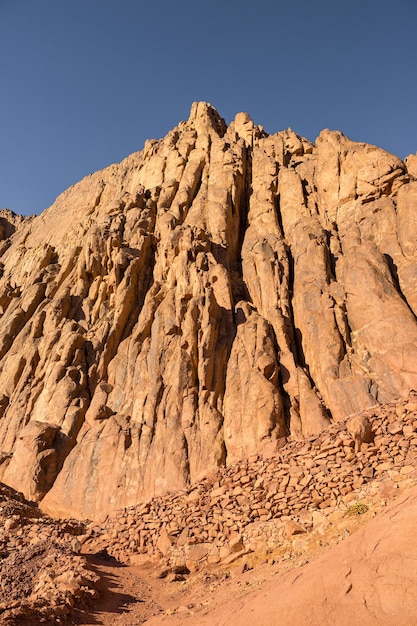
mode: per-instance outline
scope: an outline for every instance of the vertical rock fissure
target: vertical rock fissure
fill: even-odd
[[[386,262],[391,275],[392,280],[395,288],[402,299],[406,305],[408,309],[415,319],[417,320],[417,316],[411,307],[401,287],[398,274],[398,269],[392,257],[388,253],[384,253],[383,256]]]

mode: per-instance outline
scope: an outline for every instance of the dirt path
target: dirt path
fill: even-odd
[[[89,562],[102,579],[103,587],[100,591],[100,598],[89,611],[77,611],[74,623],[78,625],[123,626],[138,626],[145,623],[151,618],[163,621],[171,615],[182,616],[189,619],[193,614],[204,615],[215,607],[218,603],[222,603],[231,597],[241,597],[271,578],[282,568],[265,563],[259,565],[251,571],[242,572],[238,564],[231,573],[223,571],[206,571],[195,574],[180,582],[170,582],[166,579],[158,578],[159,569],[133,566],[124,566],[111,559],[95,556],[88,556]]]
[[[253,561],[248,569],[242,567],[244,561],[239,561],[226,568],[212,567],[186,577],[184,581],[172,582],[167,578],[158,578],[161,567],[149,566],[129,566],[120,564],[114,559],[108,556],[84,554],[92,567],[102,580],[99,600],[87,611],[78,611],[73,622],[78,625],[119,626],[139,626],[151,620],[152,624],[165,622],[170,616],[184,619],[203,617],[215,608],[233,598],[239,601],[259,586],[272,579],[279,573],[300,564],[289,560],[285,562],[276,561],[269,555],[252,555]],[[326,549],[326,545],[316,546],[316,556]],[[361,525],[361,520],[351,520],[351,527]],[[332,543],[329,536],[328,541]]]
[[[111,626],[134,626],[142,623],[149,617],[165,610],[166,602],[164,598],[165,592],[161,583],[156,577],[155,572],[132,566],[125,566],[118,563],[113,559],[105,558],[101,556],[89,556],[88,559],[93,569],[102,578],[102,589],[100,589],[100,598],[90,611],[78,611],[76,617],[76,624]]]
[[[173,614],[181,614],[188,617],[196,611],[204,611],[212,607],[213,601],[225,601],[231,593],[239,595],[248,586],[256,585],[273,574],[269,566],[261,567],[247,574],[243,583],[241,574],[236,573],[232,580],[227,572],[202,572],[189,577],[185,581],[173,582],[158,578],[159,569],[133,566],[124,566],[111,559],[96,555],[88,557],[90,564],[96,573],[100,575],[102,582],[99,600],[88,610],[77,610],[72,623],[79,625],[116,626],[138,626],[159,615],[162,619]]]

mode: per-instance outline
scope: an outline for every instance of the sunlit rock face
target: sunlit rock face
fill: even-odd
[[[239,113],[229,127],[209,103],[194,103],[189,117],[160,141],[147,141],[143,151],[88,177],[66,191],[39,217],[23,219],[4,209],[0,214],[0,479],[56,514],[93,518],[168,490],[181,489],[217,467],[260,452],[272,441],[284,437],[302,438],[317,433],[329,423],[417,388],[417,185],[413,158],[403,161],[377,147],[351,141],[340,132],[324,130],[313,144],[289,129],[270,136],[245,113]]]

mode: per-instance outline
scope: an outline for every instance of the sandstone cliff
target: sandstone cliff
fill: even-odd
[[[324,130],[314,145],[290,130],[269,135],[242,112],[229,126],[207,103],[195,103],[188,122],[182,122],[161,141],[147,141],[143,151],[88,177],[66,191],[39,217],[22,219],[7,211],[0,211],[0,479],[55,513],[94,517],[170,489],[180,489],[218,466],[255,453],[284,435],[299,438],[316,433],[335,420],[417,389],[417,182],[413,155],[404,162],[374,146],[352,142],[339,132]]]

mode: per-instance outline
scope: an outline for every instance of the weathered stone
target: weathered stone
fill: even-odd
[[[209,103],[194,103],[189,117],[160,141],[147,141],[143,150],[71,187],[41,216],[25,219],[3,210],[0,214],[0,477],[56,514],[95,518],[150,497],[188,488],[209,473],[247,457],[275,460],[290,440],[312,437],[309,446],[326,426],[381,403],[404,397],[417,386],[417,256],[415,210],[417,191],[412,154],[405,163],[377,147],[351,141],[340,132],[324,130],[314,145],[288,129],[270,136],[243,112],[228,126]],[[327,436],[320,465],[336,462],[341,445]],[[235,482],[249,499],[257,476],[243,470]],[[417,404],[412,396],[399,413],[390,409],[399,422]],[[288,494],[311,485],[291,476]],[[153,530],[172,524],[176,516],[162,516]],[[198,507],[201,494],[191,492],[185,505]],[[123,538],[127,546],[146,539],[132,534]],[[279,488],[287,493],[288,482],[282,481]],[[237,522],[227,517],[228,529]]]
[[[239,552],[243,550],[244,546],[241,535],[237,535],[232,538],[229,541],[230,552],[232,553]]]
[[[388,431],[391,435],[395,435],[403,432],[403,426],[401,422],[396,421],[391,423],[388,426]]]
[[[209,554],[210,548],[210,544],[196,544],[190,546],[188,552],[188,559],[192,561],[199,561],[205,558]]]
[[[363,443],[370,443],[373,439],[373,435],[372,426],[368,418],[362,415],[359,415],[354,417],[347,422],[347,428],[353,439],[355,443],[355,451],[360,452]]]
[[[160,551],[163,555],[167,554],[174,542],[173,538],[165,531],[161,532],[156,543],[156,546]]]
[[[300,524],[292,520],[287,520],[284,525],[284,532],[287,537],[300,534],[306,532],[305,528]]]

